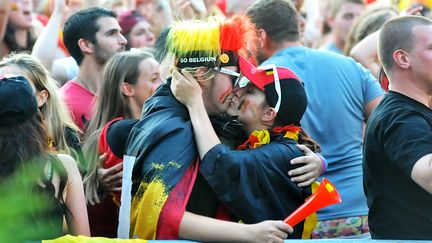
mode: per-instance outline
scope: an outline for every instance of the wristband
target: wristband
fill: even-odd
[[[320,158],[322,165],[322,170],[320,176],[322,176],[326,171],[328,164],[327,160],[319,153],[316,153],[316,155]]]

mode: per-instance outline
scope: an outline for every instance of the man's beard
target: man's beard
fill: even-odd
[[[117,53],[125,50],[125,48],[122,48],[119,52],[119,50],[114,52],[105,50],[101,48],[96,45],[95,52],[95,58],[98,64],[103,65],[115,54]]]

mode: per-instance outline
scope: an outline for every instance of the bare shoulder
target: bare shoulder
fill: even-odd
[[[58,159],[61,161],[64,166],[66,170],[69,175],[74,175],[75,173],[79,173],[77,164],[74,158],[67,154],[57,154]]]

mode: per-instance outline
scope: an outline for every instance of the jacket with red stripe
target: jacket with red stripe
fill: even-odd
[[[136,157],[132,175],[131,236],[145,239],[178,239],[179,225],[192,191],[198,171],[199,157],[187,108],[177,101],[170,90],[170,79],[164,84],[159,87],[155,94],[146,101],[142,118],[133,128],[128,138],[126,155]]]

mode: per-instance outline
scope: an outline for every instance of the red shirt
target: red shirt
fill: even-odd
[[[84,132],[88,122],[92,119],[93,115],[93,109],[95,105],[96,95],[91,92],[74,80],[69,80],[65,85],[61,87],[60,92],[73,118],[76,125]]]

